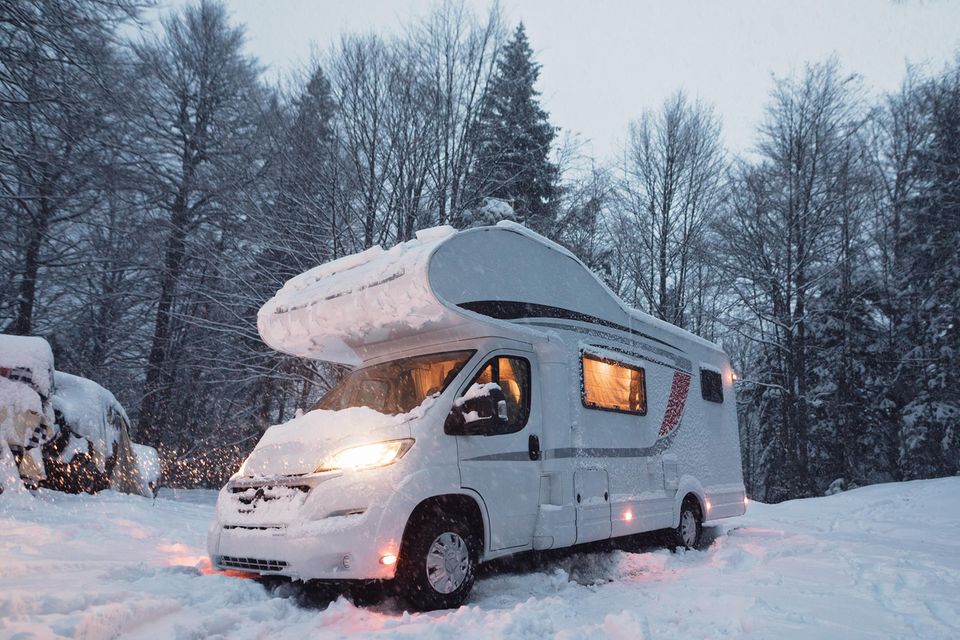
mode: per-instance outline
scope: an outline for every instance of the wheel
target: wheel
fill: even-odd
[[[676,548],[681,547],[689,549],[697,548],[701,542],[702,536],[702,524],[703,520],[701,511],[698,503],[694,500],[684,500],[681,510],[679,523],[677,527],[672,530],[672,545]]]
[[[437,513],[442,508],[437,505],[429,512],[431,517],[418,517],[408,525],[403,546],[399,558],[396,580],[401,593],[416,609],[423,610],[455,608],[461,605],[473,586],[478,546],[472,542],[475,538],[460,521],[450,519],[449,514]]]

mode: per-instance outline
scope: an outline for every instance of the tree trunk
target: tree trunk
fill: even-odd
[[[18,290],[18,308],[17,315],[11,327],[11,333],[18,335],[30,335],[33,330],[33,314],[35,302],[36,285],[40,263],[40,252],[44,237],[48,231],[50,212],[45,200],[41,200],[40,207],[40,215],[35,225],[31,229],[31,234],[28,242],[25,256],[23,277]]]
[[[168,348],[171,337],[171,312],[183,262],[188,214],[185,189],[181,189],[174,204],[171,219],[172,231],[167,243],[156,316],[154,334],[148,360],[143,399],[140,416],[138,436],[144,443],[155,446],[161,442],[161,431],[166,418],[165,413],[169,390],[164,387],[163,382]]]

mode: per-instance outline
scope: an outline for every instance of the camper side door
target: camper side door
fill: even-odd
[[[458,393],[456,402],[462,407],[465,400],[492,388],[495,398],[494,405],[499,404],[503,420],[489,423],[478,429],[447,430],[456,433],[461,485],[478,493],[487,512],[489,525],[489,549],[493,551],[531,545],[539,503],[540,465],[539,445],[541,429],[539,372],[533,352],[513,350],[499,350],[486,357]]]

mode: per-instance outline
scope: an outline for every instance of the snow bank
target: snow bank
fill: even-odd
[[[55,374],[56,390],[53,400],[53,408],[62,414],[67,424],[73,432],[87,439],[104,460],[111,455],[113,446],[120,437],[119,427],[111,419],[111,411],[128,420],[125,411],[111,392],[92,380],[58,371]]]
[[[292,583],[271,591],[238,572],[213,573],[204,553],[206,529],[213,517],[215,491],[163,491],[156,501],[111,492],[74,496],[41,491],[31,505],[0,497],[0,637],[155,638],[341,638],[345,637],[490,639],[675,638],[779,638],[904,638],[945,639],[960,637],[960,537],[960,477],[867,487],[829,497],[795,501],[771,506],[753,503],[747,517],[705,529],[710,546],[703,551],[672,553],[656,546],[634,545],[622,550],[578,550],[492,565],[482,570],[467,604],[456,610],[417,614],[404,613],[399,602],[390,598],[361,608],[334,593],[314,592]]]
[[[154,487],[158,487],[162,470],[158,451],[154,448],[150,446],[134,443],[130,443],[136,459],[136,466],[138,475],[142,482],[141,491],[141,495],[149,497],[152,492],[150,485],[152,483]]]
[[[441,322],[450,312],[439,303],[431,290],[427,276],[428,257],[436,247],[456,232],[452,227],[442,226],[417,232],[416,239],[397,245],[385,252],[380,246],[318,266],[289,280],[258,312],[258,328],[262,338],[272,348],[296,355],[353,365],[359,364],[360,358],[355,351],[357,347],[416,331],[431,323]]]
[[[26,447],[29,439],[33,434],[33,430],[25,431],[22,417],[27,411],[42,415],[43,411],[41,399],[38,393],[25,383],[11,380],[0,376],[0,492],[4,491],[12,493],[26,494],[13,454],[10,449],[11,446],[22,448]]]
[[[14,416],[24,412],[33,412],[42,415],[43,410],[41,399],[37,392],[24,383],[17,382],[0,376],[0,419],[0,440],[21,446],[25,444],[14,436],[13,432]]]
[[[36,391],[45,397],[49,397],[54,385],[53,377],[54,363],[52,351],[48,342],[44,338],[29,336],[19,336],[0,334],[0,368],[14,370],[21,369],[28,373],[30,380]],[[13,375],[19,373],[12,370]]]

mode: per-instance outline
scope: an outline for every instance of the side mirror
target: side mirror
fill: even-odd
[[[498,383],[473,384],[462,397],[456,400],[444,424],[444,432],[448,435],[492,435],[503,432],[509,423],[506,398]]]

